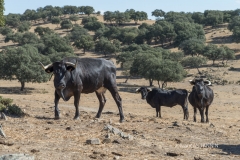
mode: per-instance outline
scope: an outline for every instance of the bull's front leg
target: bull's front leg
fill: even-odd
[[[194,116],[193,117],[195,123],[196,121],[196,119],[197,109],[198,108],[194,107]]]
[[[79,105],[81,92],[80,91],[76,91],[74,94],[74,99],[75,113],[74,119],[76,120],[77,118],[78,120],[80,115],[79,110]]]
[[[161,117],[161,106],[157,105],[156,106],[156,117],[162,118]]]
[[[59,101],[60,97],[57,93],[55,89],[55,97],[54,101],[55,105],[55,119],[59,119],[60,117],[60,112],[58,106]]]
[[[201,123],[204,123],[204,108],[202,107],[203,108],[199,108],[199,110],[201,117]]]

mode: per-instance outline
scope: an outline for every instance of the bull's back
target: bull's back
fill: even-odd
[[[82,82],[83,88],[82,92],[85,93],[90,93],[95,91],[102,87],[106,87],[105,86],[104,84],[106,80],[110,79],[112,75],[116,75],[116,69],[113,63],[110,61],[104,59],[90,58],[82,58],[78,59],[78,65],[77,63],[79,76]]]

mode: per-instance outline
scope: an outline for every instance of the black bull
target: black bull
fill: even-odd
[[[141,92],[142,98],[142,99],[146,99],[147,103],[151,105],[151,107],[155,108],[156,110],[156,117],[158,117],[158,115],[161,119],[161,106],[172,107],[176,105],[181,105],[184,115],[184,119],[188,120],[189,113],[188,112],[188,107],[187,98],[188,94],[187,90],[183,89],[171,90],[169,91],[158,88],[155,88],[151,89],[144,87],[142,87],[138,89],[137,88],[136,92]]]
[[[60,114],[58,106],[59,100],[61,97],[64,101],[68,101],[74,95],[74,103],[76,110],[74,119],[79,119],[79,105],[80,97],[81,93],[90,93],[95,92],[100,103],[98,112],[96,116],[98,118],[100,117],[106,101],[104,94],[106,90],[109,90],[117,105],[119,110],[120,122],[124,121],[124,117],[122,109],[122,101],[120,96],[118,92],[116,81],[116,69],[115,65],[111,61],[99,58],[84,58],[68,57],[56,62],[52,63],[46,66],[41,64],[44,69],[47,73],[54,73],[55,99],[55,118],[58,119],[60,118]]]
[[[214,97],[214,95],[213,90],[207,85],[211,85],[211,82],[209,81],[203,81],[203,79],[193,79],[195,80],[190,80],[190,83],[195,86],[192,87],[192,91],[189,96],[188,99],[191,105],[193,106],[194,110],[194,122],[196,122],[196,119],[197,109],[199,110],[201,117],[201,121],[203,124],[204,120],[204,111],[206,107],[205,116],[206,114],[206,122],[209,122],[208,115],[208,111],[209,107],[213,101]]]

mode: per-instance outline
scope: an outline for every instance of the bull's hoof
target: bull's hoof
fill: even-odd
[[[119,122],[122,123],[126,120],[123,119],[120,119]]]
[[[54,116],[56,117],[53,119],[58,120],[60,119],[60,116]]]
[[[100,118],[100,115],[97,114],[95,117],[96,118]]]
[[[79,118],[79,116],[75,116],[74,119],[74,120],[78,120]]]

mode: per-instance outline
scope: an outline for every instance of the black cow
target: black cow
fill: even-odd
[[[161,119],[161,106],[173,107],[173,106],[177,105],[181,105],[184,113],[184,119],[188,120],[189,113],[188,112],[188,104],[187,100],[188,94],[187,90],[183,89],[172,90],[170,91],[165,90],[157,88],[149,89],[151,88],[141,87],[136,90],[137,93],[141,92],[142,98],[142,99],[146,99],[147,103],[151,105],[151,107],[156,108],[156,117],[158,117],[158,115]]]
[[[197,109],[199,110],[201,117],[201,121],[203,124],[204,120],[204,110],[206,107],[206,113],[205,111],[206,117],[206,122],[209,122],[208,115],[208,111],[209,107],[213,101],[214,95],[213,90],[207,85],[211,85],[211,82],[206,80],[205,82],[203,79],[193,79],[195,80],[190,80],[190,83],[195,86],[192,87],[192,91],[189,96],[188,99],[191,105],[193,106],[194,110],[194,122],[196,122],[196,119]]]
[[[124,118],[122,107],[122,101],[117,89],[116,80],[116,68],[112,61],[99,58],[84,58],[68,57],[58,61],[45,66],[40,62],[42,66],[47,73],[54,73],[55,99],[55,118],[58,119],[60,118],[59,114],[60,114],[58,107],[59,100],[61,97],[64,101],[68,101],[74,95],[74,103],[76,110],[74,119],[79,119],[79,105],[80,97],[81,93],[90,93],[95,92],[98,98],[100,103],[98,112],[96,116],[98,118],[100,117],[106,101],[104,94],[106,90],[109,90],[117,105],[119,110],[120,122],[123,122]]]

